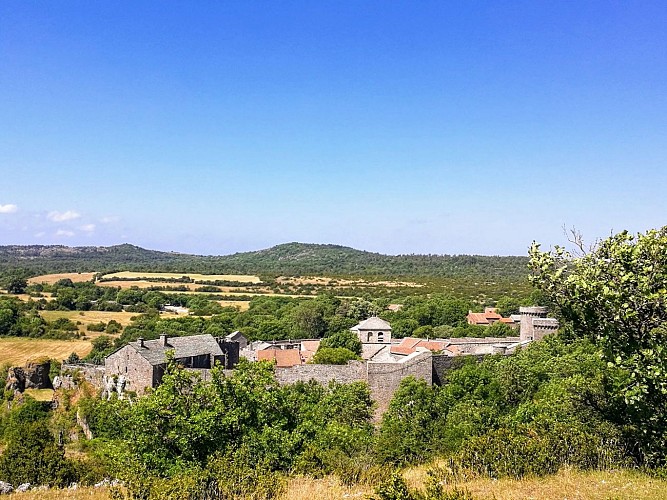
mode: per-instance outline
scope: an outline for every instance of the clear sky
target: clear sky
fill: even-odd
[[[108,245],[127,242],[153,249],[215,254],[258,249],[289,241],[341,244],[384,253],[463,253],[524,255],[533,239],[547,246],[565,241],[561,226],[576,226],[589,240],[621,230],[642,231],[667,224],[667,3],[663,1],[346,1],[55,1],[3,0],[0,4],[0,244]]]

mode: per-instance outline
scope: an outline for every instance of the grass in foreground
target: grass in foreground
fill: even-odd
[[[654,479],[638,472],[626,470],[591,472],[582,472],[566,469],[552,476],[519,480],[506,479],[496,480],[486,478],[451,485],[451,489],[455,488],[468,490],[477,500],[513,500],[523,499],[548,500],[667,500],[667,480]],[[337,478],[331,477],[316,479],[305,477],[296,477],[289,480],[286,490],[279,500],[336,500],[344,498],[366,499],[374,493],[374,488],[360,485],[348,487],[342,485]],[[44,499],[49,500],[62,498],[76,500],[83,499],[106,500],[112,498],[107,489],[82,488],[78,490],[55,490],[47,492],[31,492],[10,495],[6,498],[23,500]],[[412,488],[423,487],[426,476],[427,466],[406,470],[405,479]]]

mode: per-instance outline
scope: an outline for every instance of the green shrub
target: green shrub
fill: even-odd
[[[321,346],[311,360],[311,363],[316,364],[321,364],[342,365],[347,364],[348,361],[353,360],[358,360],[360,359],[358,355],[346,348],[333,348]]]

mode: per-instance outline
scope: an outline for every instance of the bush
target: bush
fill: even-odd
[[[331,348],[321,346],[311,360],[311,363],[316,364],[321,364],[342,365],[347,364],[348,361],[353,360],[358,360],[361,358],[350,350],[346,348]]]
[[[87,331],[98,332],[104,332],[107,326],[106,323],[102,322],[98,322],[100,323],[91,323],[86,326]]]
[[[64,458],[64,450],[62,446],[57,446],[43,419],[34,422],[23,424],[12,436],[5,450],[0,457],[0,479],[13,484],[30,483],[40,485],[65,486],[76,480],[75,471],[72,462]]]

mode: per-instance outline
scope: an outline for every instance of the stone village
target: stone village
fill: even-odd
[[[54,387],[73,387],[77,373],[103,392],[105,398],[116,392],[121,396],[130,391],[140,395],[159,384],[166,369],[169,351],[177,363],[200,374],[203,380],[210,379],[210,369],[217,364],[223,365],[226,370],[232,370],[242,357],[250,361],[268,360],[275,363],[275,372],[278,382],[285,384],[312,380],[324,384],[334,381],[341,383],[360,381],[367,382],[379,414],[385,411],[393,394],[403,379],[409,376],[424,380],[429,384],[440,384],[445,373],[455,365],[457,358],[468,356],[482,357],[490,354],[510,355],[517,349],[556,331],[559,325],[556,319],[547,317],[547,310],[543,307],[521,307],[519,315],[503,318],[492,308],[486,308],[484,313],[468,313],[468,322],[472,324],[490,324],[498,320],[513,325],[518,331],[518,336],[498,338],[493,337],[432,339],[414,338],[392,339],[392,325],[378,317],[368,318],[351,329],[362,343],[362,361],[350,361],[344,365],[325,365],[309,363],[320,345],[320,339],[286,340],[268,342],[258,341],[249,343],[241,333],[235,332],[223,338],[215,338],[210,335],[198,335],[182,337],[170,337],[163,335],[154,340],[138,339],[108,355],[103,366],[84,364],[62,364],[62,374],[54,379]]]

